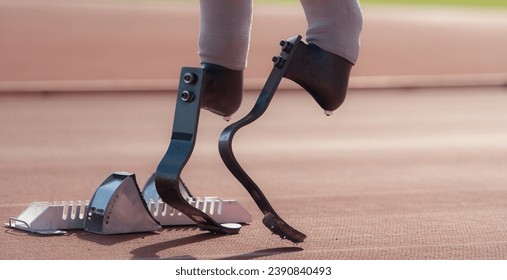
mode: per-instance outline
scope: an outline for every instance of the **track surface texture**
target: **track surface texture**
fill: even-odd
[[[47,237],[5,228],[0,231],[0,259],[314,259],[507,259],[507,91],[505,87],[440,89],[352,90],[343,106],[327,118],[310,96],[299,89],[277,92],[269,109],[261,119],[240,131],[235,138],[234,151],[243,167],[259,185],[279,214],[290,224],[308,236],[304,243],[295,245],[270,233],[261,222],[262,215],[248,194],[221,163],[217,147],[218,136],[228,123],[206,111],[202,111],[196,148],[181,176],[194,195],[237,199],[253,216],[253,222],[243,227],[238,235],[212,235],[192,227],[163,228],[162,232],[105,236],[79,231],[69,231],[68,235]],[[176,97],[173,91],[159,93],[0,94],[0,221],[4,222],[22,212],[32,201],[89,200],[98,186],[112,172],[120,170],[135,173],[141,186],[155,169],[169,142]],[[197,1],[186,4],[98,2],[88,1],[0,1],[0,82],[72,80],[177,79],[181,67],[198,65],[196,43],[198,20]],[[365,7],[365,25],[361,58],[354,72],[354,76],[469,74],[507,73],[507,47],[505,11],[488,11]],[[278,53],[278,40],[304,32],[306,25],[300,7],[257,5],[255,10],[248,78],[265,78],[269,72],[271,56]],[[248,113],[259,92],[249,91],[239,112],[233,116],[233,122]]]

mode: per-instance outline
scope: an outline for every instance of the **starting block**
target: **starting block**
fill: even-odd
[[[83,230],[94,233],[104,235],[144,232],[156,232],[167,226],[185,226],[196,225],[193,221],[181,212],[168,205],[161,200],[156,192],[153,175],[149,178],[141,192],[136,181],[135,174],[126,172],[114,172],[98,187],[91,200],[43,202],[33,202],[18,217],[10,219],[4,226],[43,235],[61,235],[66,234],[68,230]],[[251,215],[235,200],[223,200],[217,197],[193,197],[187,193],[190,204],[211,216],[218,221],[225,223],[249,223],[252,219]]]

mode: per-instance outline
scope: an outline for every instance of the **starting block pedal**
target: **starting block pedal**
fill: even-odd
[[[155,220],[148,210],[147,206],[140,193],[134,174],[123,172],[116,172],[111,175],[99,186],[91,200],[86,213],[84,226],[84,230],[99,234],[113,234],[157,231],[161,229],[159,222]]]

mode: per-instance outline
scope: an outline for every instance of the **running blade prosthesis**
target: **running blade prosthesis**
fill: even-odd
[[[297,36],[280,42],[282,52],[277,56],[273,57],[274,66],[252,110],[243,118],[227,127],[220,135],[219,144],[219,151],[223,161],[233,175],[239,180],[255,201],[257,205],[264,215],[263,222],[266,227],[275,234],[279,235],[283,239],[287,239],[295,243],[303,242],[306,236],[286,223],[275,211],[265,196],[256,184],[241,167],[233,154],[232,145],[233,137],[239,129],[257,120],[267,109],[282,79],[290,66],[291,62],[298,47],[301,41],[301,36]]]
[[[209,214],[197,208],[189,202],[188,195],[188,191],[182,191],[180,184],[181,179],[180,176],[193,151],[196,140],[199,117],[202,92],[202,83],[205,71],[201,68],[183,67],[181,71],[178,93],[173,125],[173,129],[169,146],[165,154],[159,164],[154,175],[155,186],[158,194],[163,201],[183,213],[202,229],[207,230],[215,234],[234,234],[239,232],[241,225],[237,223],[221,223],[212,218]]]
[[[163,201],[180,211],[191,219],[202,229],[215,234],[234,234],[239,232],[241,225],[233,223],[219,223],[207,214],[189,204],[185,194],[179,186],[180,175],[186,163],[190,157],[195,144],[199,115],[204,71],[199,68],[183,67],[181,74],[181,79],[179,87],[179,98],[177,102],[172,135],[168,150],[159,165],[155,174],[155,182],[157,191]],[[282,51],[280,55],[273,58],[274,66],[262,90],[254,107],[248,115],[227,127],[221,134],[219,140],[219,152],[225,164],[231,172],[242,184],[252,197],[264,215],[263,222],[267,228],[283,239],[287,239],[295,243],[303,242],[306,236],[289,225],[278,215],[260,189],[241,167],[235,158],[232,148],[233,137],[239,129],[257,120],[266,110],[270,102],[290,64],[292,58],[301,40],[301,36],[297,36],[281,42]]]

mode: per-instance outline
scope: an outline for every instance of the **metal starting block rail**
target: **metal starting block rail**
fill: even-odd
[[[84,217],[87,210],[89,201],[80,202],[68,201],[55,202],[35,202],[31,204],[16,218],[9,218],[9,222],[5,225],[8,227],[45,235],[49,235],[66,234],[65,230],[76,229],[83,229],[85,221]]]

